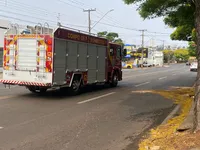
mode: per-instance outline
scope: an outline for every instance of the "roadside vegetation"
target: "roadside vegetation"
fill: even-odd
[[[176,62],[174,61],[179,62],[184,62],[188,61],[189,57],[193,55],[190,55],[190,53],[188,49],[178,49],[176,50],[163,50],[164,56],[164,61],[165,63]]]
[[[194,134],[190,134],[189,132],[178,132],[180,126],[183,122],[188,114],[192,105],[193,98],[194,94],[194,88],[175,88],[175,89],[159,91],[146,91],[156,94],[158,94],[170,100],[174,100],[173,101],[175,104],[180,105],[180,109],[179,114],[175,117],[169,120],[168,121],[167,123],[156,128],[151,130],[148,136],[144,140],[143,139],[139,145],[139,150],[149,150],[153,149],[162,150],[187,150],[187,149],[195,147],[200,146],[200,138],[197,138],[200,134],[199,132]]]
[[[123,47],[124,44],[122,39],[120,37],[119,39],[119,34],[114,32],[110,32],[105,31],[101,32],[98,32],[97,35],[99,37],[103,37],[109,40],[110,42],[122,45]]]
[[[185,60],[190,56],[195,56],[198,60],[198,71],[196,80],[195,85],[195,89],[187,90],[183,89],[176,91],[159,91],[155,92],[171,99],[175,99],[176,103],[182,106],[182,113],[178,116],[169,121],[166,125],[159,126],[157,129],[151,130],[149,138],[143,141],[140,145],[140,150],[149,150],[148,146],[159,146],[152,149],[174,150],[182,150],[186,149],[200,145],[199,130],[200,132],[200,75],[200,10],[200,0],[150,0],[146,1],[142,0],[123,0],[127,5],[133,4],[137,4],[139,13],[142,18],[147,19],[151,19],[159,17],[164,17],[164,23],[170,27],[175,29],[171,36],[170,36],[172,40],[177,40],[188,41],[189,45],[188,50],[177,50],[172,52],[171,50],[164,50],[165,58],[168,62],[172,58],[178,60]],[[185,123],[184,119],[190,122],[191,126],[187,127],[187,131],[192,131],[190,132],[184,132],[180,133],[176,132],[177,128],[183,123]],[[191,98],[191,93],[192,91],[193,95]]]

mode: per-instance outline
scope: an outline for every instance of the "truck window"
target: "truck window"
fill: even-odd
[[[113,56],[114,54],[114,49],[112,47],[110,50],[110,56]]]
[[[120,58],[121,58],[121,48],[117,48],[117,57]]]

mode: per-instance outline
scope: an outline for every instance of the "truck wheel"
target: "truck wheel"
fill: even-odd
[[[81,88],[80,79],[78,78],[74,78],[72,82],[71,87],[69,89],[69,94],[73,96],[78,95],[80,92],[80,86]]]
[[[111,84],[110,83],[111,87],[116,87],[118,84],[118,77],[116,73],[114,73]]]

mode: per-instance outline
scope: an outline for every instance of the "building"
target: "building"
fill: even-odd
[[[9,26],[10,22],[9,21],[0,19],[0,67],[2,67],[3,61],[3,54],[4,40],[4,36],[6,31]]]

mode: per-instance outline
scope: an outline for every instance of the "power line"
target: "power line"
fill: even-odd
[[[83,10],[84,8],[71,4],[61,0],[56,0],[67,5],[74,7],[78,9]]]
[[[10,0],[7,2],[7,6],[6,7],[12,6],[13,4],[13,8],[17,8],[16,7],[20,8],[20,11],[23,11],[25,9],[27,10],[28,8],[29,13],[32,12],[40,12],[40,14],[47,14],[47,15],[51,14],[56,16],[58,13],[56,12],[51,12],[50,10],[43,8],[35,6],[34,6],[27,4],[18,2],[14,0]]]
[[[0,14],[1,17],[8,18],[20,21],[29,23],[33,24],[37,24],[37,22],[30,21],[18,18],[9,16],[3,15]]]
[[[75,4],[81,5],[85,4],[84,3],[73,0],[67,0]]]
[[[80,6],[75,6],[63,1],[59,0],[57,1],[60,1],[66,4],[74,7],[80,9],[85,9],[83,7],[79,7],[82,6],[91,7],[91,4],[90,6],[79,1],[75,0],[67,0],[75,4],[80,5]],[[107,16],[105,18],[109,19],[107,21],[111,22],[112,20],[112,23],[120,25],[122,25],[117,22],[118,21],[113,21],[115,20],[111,17]],[[101,11],[99,10],[98,10],[95,11],[102,16],[103,15],[105,14]],[[100,18],[102,18],[98,16],[94,14],[96,16]]]
[[[120,26],[106,23],[102,22],[99,22],[99,24],[101,24],[113,27],[124,29],[134,31],[139,31],[142,29],[131,28]],[[154,33],[159,34],[164,36],[165,34],[167,37],[167,34],[169,35],[172,33],[168,33],[157,32],[147,31],[149,30],[145,31],[149,33]],[[92,20],[94,22],[98,22],[93,20]],[[155,34],[155,36],[156,36],[156,35]]]
[[[26,4],[18,2],[14,0],[9,0],[9,2],[7,6],[9,6],[10,2],[12,5],[13,3],[15,10],[17,5],[19,11],[25,11],[30,12],[30,8],[33,8],[33,6]],[[33,13],[36,13],[40,15],[45,16],[46,19],[47,15],[51,13],[51,14],[57,18],[59,13],[55,12],[50,12],[49,10],[39,7],[34,7],[34,9],[31,9],[32,14]],[[119,23],[110,17],[109,16],[105,16],[110,19],[108,20],[111,21],[112,19],[114,24],[102,23],[101,21],[100,24],[103,24],[108,26],[120,28],[128,30],[137,31],[140,29],[134,29],[125,27],[122,25],[113,25],[115,24],[119,24]],[[82,10],[83,9],[82,7],[78,7],[74,5],[68,3],[62,0],[58,0],[58,1],[71,6]],[[85,5],[85,4],[80,2],[76,0],[67,0],[69,1],[75,3],[73,4],[81,5]],[[170,33],[165,33],[157,32],[147,31],[148,33],[161,34],[168,36],[166,35],[168,34],[172,34]],[[101,11],[97,10],[97,13],[99,14],[103,13]],[[68,15],[66,14],[60,14],[63,15]],[[5,1],[2,2],[5,3]],[[80,25],[79,27],[81,27]],[[16,3],[18,4],[15,4]]]
[[[54,21],[42,18],[35,17],[23,14],[18,13],[9,11],[1,10],[0,11],[0,12],[4,12],[13,14],[14,13],[16,14],[14,15],[17,15],[30,18],[34,18],[41,21],[46,21],[50,22],[54,24],[56,24],[56,21]],[[87,28],[86,26],[77,25],[71,24],[66,24],[64,25],[73,26]],[[13,17],[7,17],[10,18],[15,18]],[[21,20],[25,21],[22,19],[21,19]],[[33,23],[32,20],[31,22]]]

